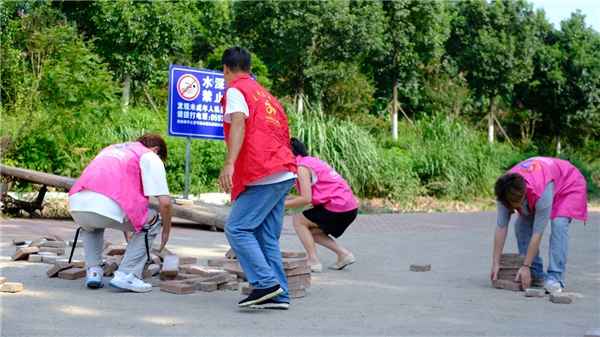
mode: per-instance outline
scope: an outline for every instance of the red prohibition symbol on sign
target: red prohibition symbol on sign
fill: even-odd
[[[178,80],[177,85],[177,89],[178,93],[182,98],[186,100],[191,101],[197,98],[200,92],[200,84],[198,79],[194,75],[190,74],[183,74]]]

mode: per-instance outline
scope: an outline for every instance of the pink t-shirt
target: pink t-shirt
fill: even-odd
[[[328,210],[334,212],[347,212],[358,208],[358,203],[352,192],[351,188],[345,180],[332,168],[325,162],[317,158],[308,156],[304,157],[297,155],[296,160],[297,166],[303,166],[310,169],[312,178],[312,190],[312,203],[314,206],[321,205]]]

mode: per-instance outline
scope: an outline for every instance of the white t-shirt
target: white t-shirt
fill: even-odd
[[[231,114],[234,113],[241,112],[245,115],[245,119],[249,117],[249,109],[246,101],[242,93],[237,88],[229,88],[226,92],[226,105],[223,118],[226,123],[231,123]],[[289,172],[279,172],[281,173],[276,173],[263,178],[248,185],[265,185],[272,184],[296,178],[296,174]]]
[[[123,223],[126,216],[121,207],[112,199],[102,194],[88,190],[84,190],[69,196],[69,211],[78,211],[93,212],[107,217],[119,222]],[[166,178],[166,171],[163,163],[156,153],[152,152],[147,152],[140,157],[140,166],[143,190],[145,196],[161,196],[170,195]]]

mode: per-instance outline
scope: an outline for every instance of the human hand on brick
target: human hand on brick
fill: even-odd
[[[498,279],[498,275],[500,267],[498,263],[493,263],[490,276],[491,280],[494,281]]]
[[[520,281],[523,289],[526,289],[530,287],[531,283],[531,273],[530,268],[526,266],[522,266],[519,270],[515,279],[516,283]]]

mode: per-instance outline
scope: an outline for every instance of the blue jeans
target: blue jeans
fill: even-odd
[[[568,243],[568,231],[571,218],[557,217],[551,221],[551,232],[549,246],[549,261],[547,273],[544,273],[543,266],[543,261],[539,254],[534,258],[531,269],[533,278],[541,278],[558,282],[565,288],[564,275],[567,261]],[[526,255],[533,232],[533,217],[525,216],[520,215],[515,224],[515,232],[517,240],[519,253],[521,255]]]
[[[289,302],[287,279],[283,268],[279,240],[283,226],[284,206],[285,198],[293,185],[295,178],[282,182],[266,185],[248,186],[246,190],[240,194],[233,204],[225,228],[225,234],[240,263],[248,281],[253,288],[260,289],[271,287],[278,284],[285,292],[276,298],[277,300]]]

